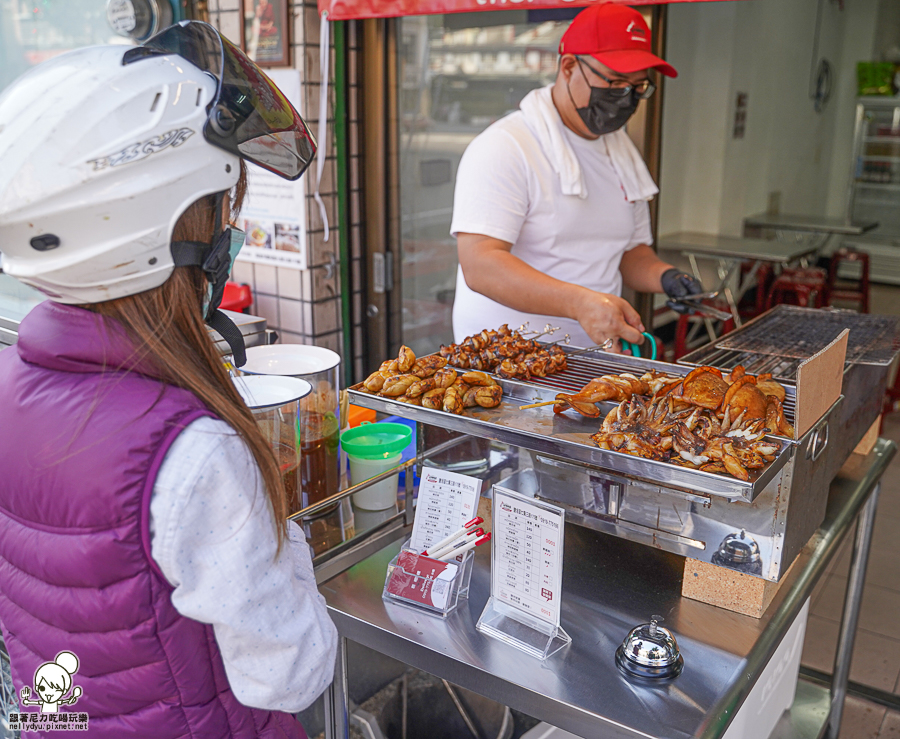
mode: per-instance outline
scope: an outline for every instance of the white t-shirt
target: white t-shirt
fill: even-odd
[[[601,292],[619,296],[623,280],[618,267],[623,253],[638,245],[652,243],[647,201],[628,202],[620,181],[613,168],[604,139],[587,140],[562,126],[582,168],[588,196],[563,195],[558,174],[526,123],[521,110],[500,119],[473,140],[464,153],[457,174],[451,232],[454,237],[460,232],[481,234],[512,243],[511,253],[545,274]],[[540,329],[549,322],[561,328],[556,337],[569,332],[572,344],[583,346],[594,344],[575,320],[515,311],[468,288],[461,267],[458,271],[453,316],[454,340],[508,323],[513,329],[528,320],[532,329]]]

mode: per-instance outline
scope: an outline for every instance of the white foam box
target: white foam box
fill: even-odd
[[[759,739],[770,736],[782,714],[793,704],[810,605],[807,600],[756,684],[731,723],[723,739]],[[580,739],[582,738],[546,723],[540,723],[524,734],[522,739]]]

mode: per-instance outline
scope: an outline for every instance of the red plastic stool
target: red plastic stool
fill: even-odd
[[[227,281],[225,287],[222,301],[220,308],[236,312],[247,312],[253,301],[252,293],[249,285]]]
[[[834,299],[853,301],[859,303],[861,313],[869,313],[869,254],[847,247],[842,247],[832,255],[829,268],[827,290],[827,303],[830,307]],[[839,264],[844,261],[859,262],[861,267],[861,276],[855,289],[844,286],[837,286]]]
[[[683,356],[689,353],[690,349],[687,345],[688,331],[690,324],[695,324],[703,321],[704,317],[700,315],[680,314],[677,321],[673,353],[673,362],[678,360]],[[721,330],[720,337],[734,330],[735,326],[734,320],[730,318],[721,323]],[[713,306],[728,311],[728,306],[715,305]]]
[[[758,264],[756,275],[757,285],[746,292],[738,307],[739,313],[742,318],[752,318],[766,311],[766,301],[774,275],[771,263],[762,262]],[[746,260],[741,263],[741,279],[753,269],[753,261]]]
[[[802,306],[820,308],[824,306],[827,292],[826,272],[822,269],[813,267],[805,268],[786,268],[774,281],[768,295],[766,306],[767,310],[778,304],[790,304]]]

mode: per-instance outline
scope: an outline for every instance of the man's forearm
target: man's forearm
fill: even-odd
[[[636,311],[628,303],[617,296],[599,292],[551,277],[537,270],[510,253],[511,244],[484,235],[461,233],[457,236],[459,258],[465,280],[471,289],[501,304],[522,312],[575,319],[594,342],[601,343],[609,338],[620,337],[633,342],[641,342],[644,328]]]
[[[673,266],[660,259],[650,246],[642,244],[624,253],[619,268],[625,284],[632,289],[641,292],[657,293],[662,292],[661,279],[662,274]]]
[[[463,270],[466,282],[470,288],[497,302],[519,311],[577,319],[577,305],[585,288],[549,276],[535,269],[517,257],[506,251],[494,250],[481,255],[476,262]]]

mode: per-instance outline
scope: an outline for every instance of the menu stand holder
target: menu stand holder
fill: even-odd
[[[546,659],[570,643],[571,639],[561,626],[551,624],[539,619],[531,618],[515,609],[509,608],[490,597],[477,623],[476,629],[480,632],[509,644],[541,660]]]
[[[546,659],[570,643],[572,639],[559,624],[563,557],[564,510],[560,508],[494,485],[492,513],[491,595],[476,625],[478,631],[515,647],[541,660]]]
[[[388,566],[382,598],[386,601],[427,612],[444,618],[456,608],[460,599],[467,598],[472,572],[474,552],[470,551],[460,556],[463,560],[454,559],[445,562],[430,558],[407,548],[408,540],[397,556],[392,559]]]

